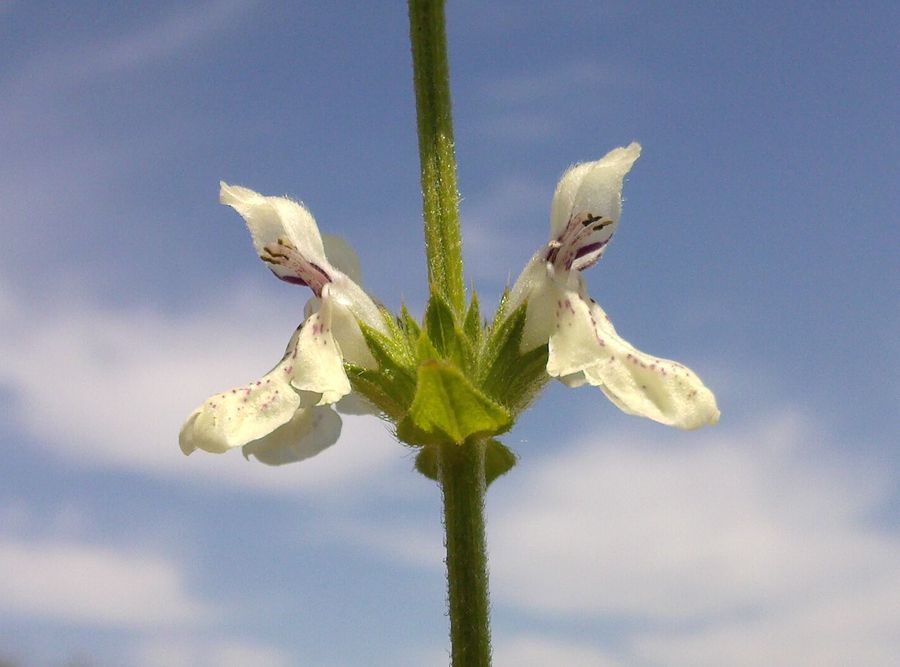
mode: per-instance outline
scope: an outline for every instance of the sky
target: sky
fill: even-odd
[[[448,31],[467,281],[490,308],[548,235],[550,198],[564,168],[638,139],[644,151],[625,184],[624,212],[615,243],[584,277],[622,335],[643,350],[687,363],[716,392],[723,417],[717,426],[686,434],[620,413],[597,390],[550,385],[504,440],[520,457],[513,471],[493,484],[487,497],[495,664],[500,667],[890,666],[900,653],[900,355],[897,42],[900,14],[897,3],[720,3],[592,2],[451,2]],[[0,447],[0,664],[18,666],[438,666],[449,661],[439,489],[412,470],[413,455],[374,417],[345,417],[340,442],[312,460],[276,469],[243,460],[239,453],[182,455],[176,441],[181,422],[206,396],[260,376],[278,360],[309,295],[263,270],[240,218],[217,203],[219,180],[305,201],[324,231],[343,235],[359,251],[367,290],[388,307],[421,314],[427,294],[407,20],[404,3],[172,2],[0,1]]]

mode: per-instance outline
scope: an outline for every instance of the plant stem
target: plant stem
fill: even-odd
[[[412,49],[423,198],[425,237],[430,292],[443,297],[461,320],[465,306],[465,293],[459,220],[459,203],[452,123],[444,13],[444,0],[409,0],[410,36]]]
[[[487,557],[484,520],[485,468],[486,443],[482,440],[469,440],[461,446],[451,443],[439,447],[438,478],[442,488],[444,507],[444,521],[446,533],[447,567],[451,632],[451,663],[453,667],[489,667],[491,662]]]
[[[426,246],[430,293],[444,298],[461,323],[465,310],[465,295],[458,205],[459,201],[454,150],[444,12],[444,0],[409,0],[410,34],[414,72]],[[438,448],[438,478],[443,494],[452,661],[453,667],[490,667],[490,641],[487,560],[484,523],[485,463],[486,442],[472,439],[461,445],[447,443]]]

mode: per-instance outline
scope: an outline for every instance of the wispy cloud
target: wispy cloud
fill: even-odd
[[[218,667],[222,665],[239,665],[243,667],[285,667],[294,663],[283,650],[255,642],[243,642],[232,639],[191,639],[164,637],[140,642],[131,652],[129,663],[138,667],[157,667],[161,665],[168,667]]]
[[[102,230],[136,224],[140,195],[154,175],[154,164],[191,152],[185,146],[204,142],[214,133],[207,114],[200,118],[184,106],[166,123],[155,110],[129,106],[128,96],[116,92],[120,83],[132,84],[158,65],[187,67],[193,54],[239,24],[257,2],[253,0],[214,0],[173,6],[164,13],[142,6],[140,23],[128,25],[90,39],[73,30],[72,36],[50,35],[46,41],[34,40],[43,49],[8,63],[0,80],[0,228],[0,273],[10,276],[28,271],[28,254],[38,251],[58,272],[77,264],[94,267],[95,261],[84,257],[84,245],[104,236]],[[166,89],[151,85],[145,91],[151,97]],[[120,124],[131,129],[127,133],[114,130]],[[33,280],[34,284],[46,281],[46,273]]]
[[[675,631],[669,630],[641,633],[631,643],[631,651],[646,663],[668,667],[717,667],[724,665],[739,667],[762,667],[772,665],[814,665],[818,667],[883,667],[894,664],[900,651],[900,580],[895,562],[874,578],[863,561],[856,577],[838,576],[822,578],[819,590],[813,595],[794,600],[782,607],[736,619],[712,618],[698,629]]]
[[[574,92],[586,93],[593,92],[593,88],[623,83],[624,77],[621,70],[605,62],[587,61],[577,61],[535,72],[531,71],[496,79],[484,84],[484,92],[493,99],[504,104],[520,104],[532,102],[539,99],[553,98],[563,100],[575,98]]]
[[[565,124],[559,117],[534,111],[511,111],[500,115],[490,115],[481,122],[481,131],[491,137],[511,142],[517,142],[532,141],[536,142],[549,140],[559,136],[565,130]]]
[[[236,484],[266,490],[290,492],[314,492],[355,481],[350,488],[361,491],[360,482],[377,476],[391,465],[407,466],[404,450],[394,441],[387,428],[372,417],[345,417],[341,442],[302,466],[271,468],[243,460],[238,451],[219,456],[198,453],[186,459],[177,447],[177,433],[186,415],[207,396],[262,375],[278,359],[295,324],[287,313],[275,313],[249,291],[237,288],[205,310],[171,318],[148,309],[116,310],[73,299],[66,304],[46,302],[37,311],[0,287],[0,303],[6,316],[0,335],[0,382],[12,393],[14,403],[9,415],[29,438],[42,443],[43,451],[80,466],[134,470],[155,476],[176,477],[216,484]]]
[[[488,498],[493,603],[500,614],[510,613],[622,626],[615,647],[586,646],[570,638],[498,637],[498,664],[640,664],[650,667],[730,665],[760,667],[776,664],[885,666],[900,649],[900,534],[874,520],[896,491],[889,481],[864,464],[848,465],[809,422],[793,413],[762,415],[757,426],[712,430],[690,443],[661,441],[647,442],[623,432],[558,446],[543,459],[522,460],[509,483],[499,482]],[[368,545],[390,558],[422,566],[430,561],[404,551],[403,544],[427,542],[424,535],[410,541],[408,529],[395,528],[368,540]]]
[[[438,568],[442,566],[445,555],[443,543],[443,536],[438,528],[431,531],[423,531],[419,525],[401,525],[397,523],[364,523],[357,521],[346,521],[339,523],[330,521],[328,526],[322,527],[344,543],[351,545],[358,545],[382,554],[393,560],[426,568]],[[439,492],[435,486],[434,493]]]
[[[507,634],[495,631],[492,648],[492,664],[498,667],[546,667],[550,665],[563,665],[567,667],[625,667],[625,663],[620,662],[598,647],[581,641],[572,641],[536,634]],[[407,651],[409,659],[401,663],[405,665],[426,665],[430,667],[441,667],[447,665],[449,658],[447,650],[431,649],[432,650]]]
[[[523,635],[506,638],[501,637],[494,647],[495,664],[499,667],[545,667],[549,665],[564,665],[568,667],[624,667],[624,665],[598,647],[582,643],[530,635]]]
[[[889,489],[864,476],[865,470],[844,471],[815,462],[823,456],[813,445],[819,438],[788,418],[743,435],[710,433],[692,447],[663,447],[623,437],[624,444],[590,441],[528,472],[518,488],[529,488],[528,498],[504,498],[492,540],[498,593],[516,603],[542,612],[613,614],[643,618],[684,621],[712,616],[769,611],[840,587],[842,595],[878,583],[900,558],[900,537],[869,527],[868,515],[886,501]]]
[[[580,109],[586,104],[600,105],[624,86],[631,87],[644,85],[647,77],[630,68],[601,61],[578,60],[537,71],[528,71],[489,80],[482,87],[487,106],[481,124],[481,131],[492,138],[515,142],[544,142],[564,134],[567,127],[564,113],[567,108]]]
[[[181,7],[137,29],[109,40],[43,52],[25,64],[14,81],[4,86],[16,94],[28,91],[33,94],[55,89],[72,87],[100,77],[127,72],[165,60],[201,43],[231,26],[256,3],[252,0],[213,0],[205,3]]]
[[[463,229],[466,264],[474,279],[501,283],[509,279],[514,280],[531,255],[546,239],[549,224],[548,220],[550,201],[555,183],[539,184],[520,177],[509,176],[496,183],[487,191],[475,197],[464,199],[461,204],[461,222]]]
[[[5,615],[35,618],[78,625],[137,628],[202,624],[217,617],[219,612],[212,606],[196,598],[187,590],[183,574],[177,564],[164,556],[150,554],[142,550],[125,550],[72,541],[29,541],[0,537],[0,570],[5,574],[0,579],[0,609]]]

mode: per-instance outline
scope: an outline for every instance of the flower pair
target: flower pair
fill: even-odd
[[[366,343],[363,327],[390,337],[384,313],[359,286],[359,266],[350,248],[336,237],[321,237],[311,214],[300,204],[285,198],[264,197],[248,189],[221,184],[221,202],[234,208],[246,221],[259,256],[281,280],[310,287],[314,295],[306,307],[306,319],[292,336],[281,362],[260,380],[211,397],[189,417],[180,434],[180,446],[186,454],[198,449],[219,453],[238,446],[264,463],[281,464],[310,457],[337,441],[341,419],[330,407],[352,391],[345,366],[376,370],[377,364]],[[598,262],[619,224],[623,180],[641,151],[637,143],[609,152],[603,159],[570,167],[560,181],[552,202],[550,241],[533,256],[508,294],[500,320],[524,306],[525,320],[518,346],[522,354],[547,345],[547,374],[574,388],[586,383],[598,387],[622,411],[688,430],[719,420],[714,396],[692,371],[678,363],[641,353],[618,335],[602,308],[588,295],[581,271]]]

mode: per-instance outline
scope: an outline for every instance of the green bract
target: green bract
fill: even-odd
[[[481,318],[478,297],[474,295],[462,322],[440,296],[432,296],[420,324],[404,308],[397,318],[382,310],[386,333],[361,324],[362,334],[377,365],[373,369],[346,363],[353,389],[363,396],[395,424],[398,440],[422,449],[416,461],[417,470],[430,477],[436,476],[436,446],[450,444],[461,445],[476,437],[487,441],[486,462],[488,483],[511,468],[515,461],[514,454],[492,437],[509,431],[517,414],[524,409],[546,380],[547,345],[523,353],[519,352],[525,317],[524,306],[508,315],[502,305],[493,323],[487,326]]]

